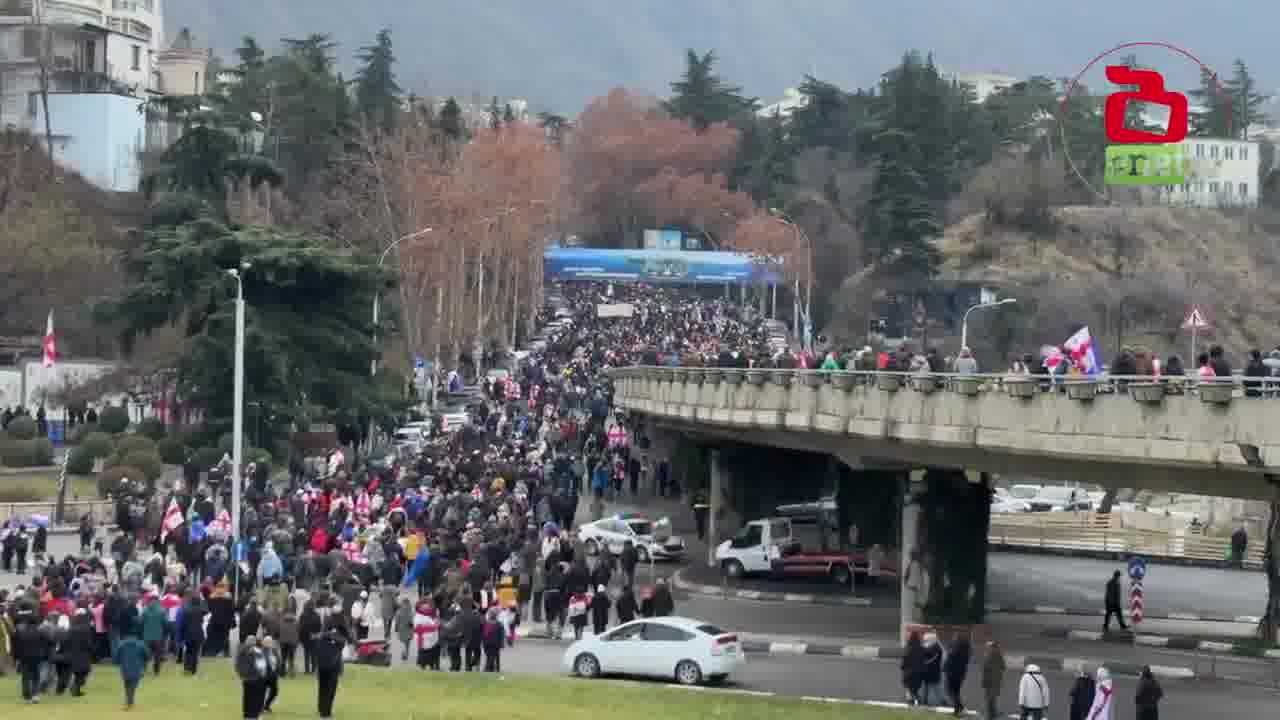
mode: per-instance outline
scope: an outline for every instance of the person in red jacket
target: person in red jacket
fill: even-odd
[[[330,539],[326,528],[322,525],[316,527],[311,534],[310,545],[311,551],[320,554],[324,554],[329,551]]]

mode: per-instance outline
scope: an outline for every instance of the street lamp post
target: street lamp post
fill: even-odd
[[[962,320],[962,329],[961,348],[968,348],[967,337],[967,325],[969,314],[978,309],[996,307],[1016,303],[1016,298],[1007,298],[996,301],[974,304],[964,314]]]
[[[244,396],[245,317],[245,303],[243,289],[243,273],[251,267],[250,263],[242,262],[239,268],[229,268],[226,273],[237,282],[237,291],[235,304],[235,347],[233,393],[233,414],[232,485],[230,514],[235,587],[233,591],[238,595],[239,563],[238,552],[240,537],[241,503],[243,452]]]
[[[811,309],[814,262],[812,241],[800,226],[784,212],[777,208],[770,208],[769,212],[775,219],[792,228],[798,240],[802,240],[806,248],[806,287],[803,302],[803,311],[804,329],[803,340],[805,349],[812,350],[812,324]],[[800,280],[797,272],[794,288],[794,305],[799,311],[800,300]],[[800,335],[799,317],[795,318],[795,334]],[[796,312],[797,317],[802,313]]]
[[[379,322],[380,302],[380,290],[375,290],[372,307],[372,321],[374,346],[374,352],[371,361],[371,378],[376,378],[378,366],[377,331]],[[433,227],[426,227],[416,231],[400,236],[386,246],[379,256],[377,265],[380,269],[384,264],[389,254],[403,242],[428,234],[433,231]],[[370,452],[373,447],[373,440],[374,422],[371,416],[368,425],[368,439]]]

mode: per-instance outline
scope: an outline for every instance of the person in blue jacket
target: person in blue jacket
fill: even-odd
[[[147,647],[133,631],[119,642],[113,655],[113,660],[120,669],[125,693],[125,710],[131,709],[134,705],[136,690],[146,672],[149,655]]]

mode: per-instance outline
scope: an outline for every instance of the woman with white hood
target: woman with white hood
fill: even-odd
[[[1108,670],[1104,667],[1100,667],[1096,674],[1096,684],[1093,702],[1088,715],[1088,720],[1112,720],[1114,687]]]
[[[1034,664],[1028,664],[1019,684],[1018,700],[1021,720],[1043,720],[1050,703],[1050,691],[1048,682],[1041,673],[1039,666]]]

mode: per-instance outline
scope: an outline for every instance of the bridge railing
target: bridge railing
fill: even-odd
[[[1095,513],[1004,513],[991,515],[989,542],[1003,547],[1042,550],[1082,551],[1140,555],[1181,560],[1225,563],[1229,560],[1230,538],[1203,535],[1190,529],[1152,530],[1119,526],[1115,516]],[[1244,565],[1251,568],[1262,568],[1264,550],[1258,542],[1247,549]]]
[[[1089,401],[1100,395],[1127,394],[1138,402],[1157,403],[1166,398],[1197,398],[1205,403],[1227,404],[1237,397],[1280,397],[1280,379],[1229,377],[1202,378],[1191,375],[1169,376],[1099,374],[1088,376],[1058,376],[999,373],[966,374],[919,371],[886,371],[670,366],[630,366],[611,369],[610,376],[618,379],[638,378],[699,384],[801,385],[815,388],[828,385],[847,391],[860,387],[874,387],[887,392],[906,390],[926,393],[947,392],[973,396],[995,392],[1021,398],[1033,397],[1038,394],[1056,392],[1076,400]]]

